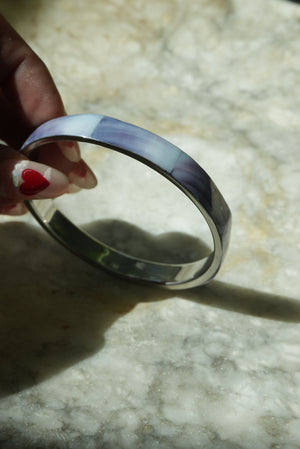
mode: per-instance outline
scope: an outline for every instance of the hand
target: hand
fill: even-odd
[[[49,149],[37,150],[34,161],[30,161],[23,155],[17,152],[30,133],[38,126],[48,120],[65,115],[65,111],[60,95],[48,70],[45,65],[40,59],[0,14],[0,138],[4,144],[0,144],[0,214],[18,215],[27,212],[23,200],[41,198],[50,198],[80,190],[80,188],[93,188],[97,183],[96,178],[85,162],[81,158],[78,143],[70,142],[49,145]]]

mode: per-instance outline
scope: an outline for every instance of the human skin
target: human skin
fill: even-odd
[[[11,26],[0,13],[0,138],[2,142],[0,146],[0,214],[17,215],[27,212],[23,200],[42,198],[52,198],[67,193],[75,192],[81,188],[93,188],[97,182],[95,177],[91,170],[81,158],[80,150],[77,142],[67,142],[58,144],[51,144],[46,150],[36,152],[34,161],[30,161],[18,151],[22,144],[35,128],[48,120],[62,116],[66,114],[63,102],[53,79],[44,63]]]

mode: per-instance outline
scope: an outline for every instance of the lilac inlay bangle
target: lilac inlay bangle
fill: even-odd
[[[61,117],[45,123],[35,130],[26,141],[21,149],[27,156],[36,148],[50,142],[59,141],[79,141],[91,143],[112,149],[136,159],[152,168],[177,186],[196,206],[204,217],[210,229],[214,244],[214,250],[209,256],[194,262],[178,264],[169,264],[139,259],[123,253],[95,239],[76,226],[64,215],[57,209],[53,201],[46,200],[28,202],[29,209],[42,226],[55,238],[74,253],[96,266],[125,278],[174,289],[181,289],[194,287],[208,282],[214,278],[220,268],[228,246],[231,226],[231,213],[220,192],[205,171],[189,156],[177,147],[164,139],[146,130],[110,117],[94,114],[81,114],[72,116]]]

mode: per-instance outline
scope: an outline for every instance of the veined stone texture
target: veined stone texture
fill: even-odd
[[[161,135],[187,152],[208,172],[228,201],[234,218],[229,254],[217,279],[207,286],[178,293],[136,285],[108,276],[73,256],[46,235],[30,216],[0,219],[1,288],[0,297],[0,449],[157,449],[300,449],[300,205],[299,104],[300,4],[281,0],[157,0],[145,2],[134,0],[100,0],[22,1],[1,0],[1,11],[47,64],[57,84],[69,113],[98,113],[130,122]],[[86,156],[99,177],[98,189],[61,198],[64,207],[79,221],[117,243],[120,248],[166,253],[170,257],[193,257],[197,248],[194,237],[199,230],[200,215],[169,183],[140,164],[105,149]]]

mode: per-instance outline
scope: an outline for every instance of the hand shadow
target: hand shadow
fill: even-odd
[[[295,300],[233,286],[216,281],[207,286],[179,292],[134,284],[111,276],[86,264],[59,245],[40,229],[21,223],[9,223],[0,226],[1,281],[0,306],[0,397],[8,395],[32,386],[99,351],[103,346],[105,332],[119,317],[131,311],[134,306],[140,302],[163,300],[176,296],[198,303],[246,314],[279,320],[295,322],[300,322],[300,304]],[[102,235],[115,235],[113,239],[117,246],[119,239],[125,251],[124,243],[130,244],[130,236],[136,240],[135,251],[150,251],[163,247],[164,257],[175,260],[181,252],[188,259],[188,247],[193,247],[193,256],[206,253],[208,249],[193,237],[178,233],[155,237],[146,232],[126,223],[116,221],[112,222],[104,221],[89,226]]]

